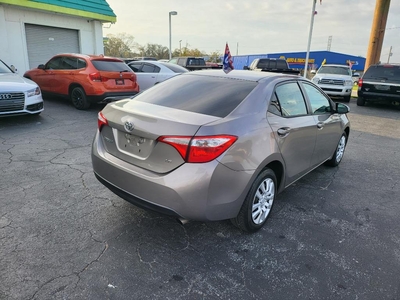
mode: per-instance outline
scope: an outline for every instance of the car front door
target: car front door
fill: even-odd
[[[60,67],[61,61],[61,57],[54,57],[47,62],[43,70],[38,70],[38,72],[34,79],[34,80],[40,87],[43,92],[51,93],[53,91],[52,87],[54,86],[54,70],[58,69]]]
[[[281,153],[285,163],[286,174],[285,179],[285,186],[290,184],[306,173],[311,169],[311,161],[316,141],[317,129],[314,116],[308,114],[306,103],[300,88],[297,82],[292,81],[277,86],[269,105],[268,114],[268,121],[273,131]]]
[[[340,115],[336,113],[333,113],[333,108],[330,100],[318,89],[308,82],[302,81],[301,85],[309,102],[311,112],[317,125],[317,134],[315,150],[311,162],[311,167],[314,167],[331,158],[334,153],[343,131],[341,123]]]

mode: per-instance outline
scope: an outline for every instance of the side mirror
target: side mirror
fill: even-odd
[[[335,111],[340,114],[345,114],[349,112],[350,112],[350,108],[346,105],[342,103],[336,103]]]
[[[40,69],[44,70],[45,69],[45,65],[44,64],[40,64],[38,67],[38,69]]]

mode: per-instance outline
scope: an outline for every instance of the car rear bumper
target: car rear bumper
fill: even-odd
[[[365,100],[374,101],[385,101],[389,102],[396,101],[400,101],[400,93],[399,95],[395,94],[370,92],[367,92],[362,90],[358,90],[358,97],[361,97],[365,99]]]
[[[92,146],[92,162],[94,172],[99,181],[120,197],[140,207],[191,220],[206,221],[213,221],[234,218],[238,213],[249,188],[249,183],[253,175],[252,171],[234,171],[214,160],[208,163],[194,164],[186,163],[169,173],[161,174],[149,171],[135,166],[113,156],[106,152],[104,147],[99,139],[97,133]]]
[[[89,101],[93,103],[107,103],[131,97],[137,94],[139,92],[133,91],[129,91],[131,92],[108,92],[101,95],[87,95]]]

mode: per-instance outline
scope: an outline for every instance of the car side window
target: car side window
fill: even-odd
[[[77,65],[77,69],[81,69],[86,68],[86,64],[85,60],[81,59],[78,59]]]
[[[158,73],[160,69],[156,66],[148,64],[144,64],[142,68],[142,72],[147,73]]]
[[[299,86],[296,82],[292,82],[288,83],[282,84],[276,87],[276,96],[279,102],[282,112],[282,116],[289,117],[295,116],[306,115],[307,113],[307,109],[305,101],[302,93]]]
[[[302,86],[303,86],[306,93],[309,101],[311,105],[312,113],[315,114],[323,114],[330,113],[331,111],[331,106],[329,100],[316,88],[310,84],[303,82],[302,81]]]
[[[61,64],[62,57],[56,57],[52,59],[47,63],[45,68],[48,69],[54,69],[52,70],[62,69]]]
[[[142,72],[141,69],[142,64],[140,63],[132,63],[128,65],[135,73]]]
[[[272,96],[268,109],[268,113],[269,112],[276,115],[281,116],[282,116],[282,113],[280,105],[275,93]]]
[[[77,69],[77,58],[73,57],[63,57],[62,60],[61,68],[64,69],[68,70]]]

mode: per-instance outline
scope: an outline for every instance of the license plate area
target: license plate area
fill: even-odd
[[[375,89],[377,90],[386,91],[390,90],[390,86],[386,85],[375,85]]]
[[[117,142],[117,146],[119,151],[128,155],[143,159],[147,158],[150,154],[154,146],[154,140],[139,136],[124,132],[118,130],[117,137],[118,135]]]
[[[116,84],[117,85],[124,85],[124,79],[117,79],[115,80]]]

